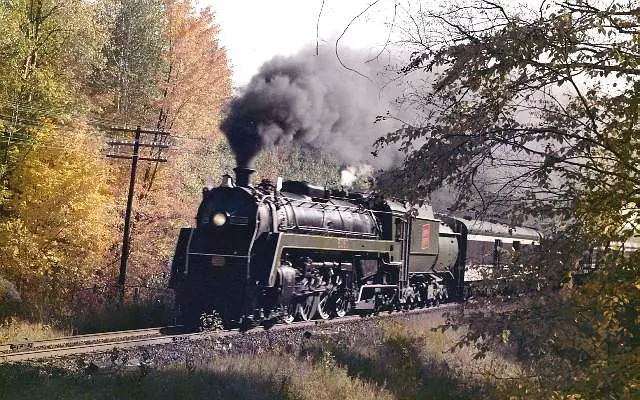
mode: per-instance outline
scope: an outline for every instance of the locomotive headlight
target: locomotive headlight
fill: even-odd
[[[213,225],[220,227],[226,224],[227,220],[227,215],[222,212],[218,212],[213,215],[212,220]]]

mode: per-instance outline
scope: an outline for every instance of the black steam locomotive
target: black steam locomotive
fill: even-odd
[[[181,230],[173,262],[170,285],[176,292],[176,300],[187,325],[196,327],[202,314],[216,310],[227,326],[250,325],[267,321],[339,317],[351,312],[365,313],[427,305],[455,298],[462,299],[469,295],[469,288],[493,268],[512,262],[528,247],[538,244],[541,237],[536,230],[445,216],[435,217],[430,205],[413,208],[371,193],[351,193],[341,190],[331,190],[300,181],[279,181],[275,186],[266,180],[254,187],[248,183],[252,169],[237,167],[235,184],[229,175],[225,175],[221,186],[203,192],[203,200],[198,210],[195,227]]]

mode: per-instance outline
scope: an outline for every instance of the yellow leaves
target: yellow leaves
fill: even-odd
[[[501,339],[502,343],[508,343],[511,335],[511,331],[507,329],[506,329],[501,332]]]
[[[16,283],[31,307],[37,307],[39,302],[58,301],[58,307],[65,303],[59,296],[82,282],[91,273],[85,268],[103,254],[110,241],[110,235],[106,226],[106,208],[111,201],[105,184],[106,180],[97,143],[92,133],[81,127],[58,132],[47,126],[37,133],[36,143],[30,151],[23,154],[23,160],[10,177],[9,186],[10,195],[3,205],[6,217],[0,221],[0,275]],[[52,280],[57,283],[49,285]]]

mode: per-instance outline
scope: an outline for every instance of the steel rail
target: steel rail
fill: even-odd
[[[132,330],[128,330],[69,336],[47,339],[17,341],[0,344],[0,355],[18,351],[25,349],[32,350],[46,348],[52,348],[103,340],[112,340],[126,338],[131,338],[145,336],[162,335],[162,330],[174,328],[179,328],[176,326],[169,326],[165,327],[161,327]]]

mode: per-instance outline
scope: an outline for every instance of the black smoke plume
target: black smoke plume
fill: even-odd
[[[393,129],[389,121],[375,123],[377,116],[389,111],[391,92],[384,97],[380,90],[380,73],[382,67],[378,64],[365,64],[361,61],[367,57],[352,52],[341,57],[345,63],[355,67],[362,73],[370,77],[368,80],[343,67],[330,49],[326,48],[323,55],[317,56],[309,52],[290,57],[276,57],[263,65],[240,95],[232,100],[227,111],[227,116],[220,126],[235,154],[238,167],[250,167],[255,157],[262,149],[283,144],[292,143],[333,153],[347,164],[368,163],[383,167],[392,164],[394,155],[383,155],[374,159],[371,153],[376,139]]]

